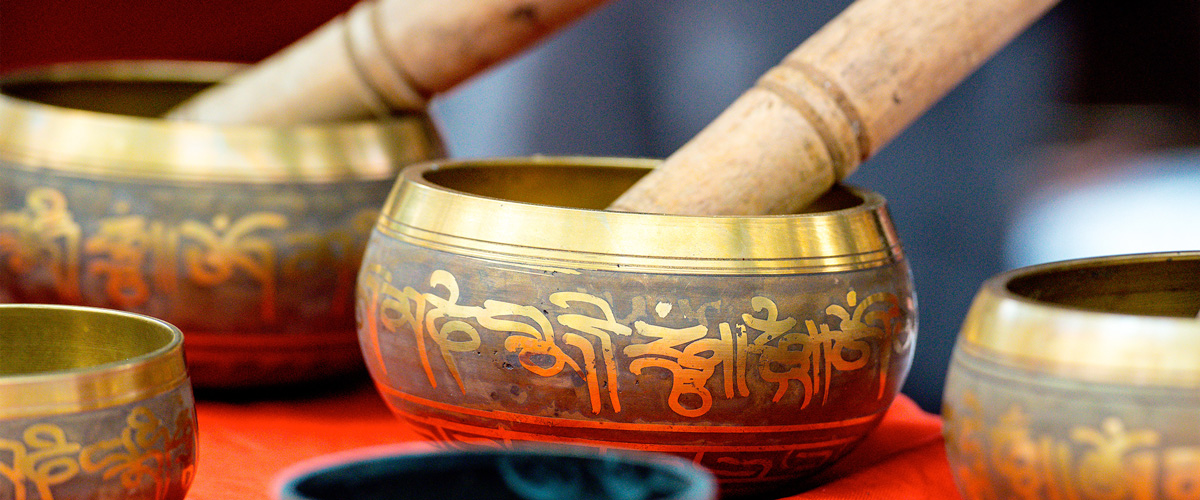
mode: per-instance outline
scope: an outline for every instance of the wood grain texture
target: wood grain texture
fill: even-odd
[[[794,212],[814,200],[894,137],[1054,4],[1058,0],[858,0],[783,59],[702,131],[614,202],[610,209],[634,212],[710,215],[725,214],[777,214]]]
[[[196,96],[167,113],[166,118],[221,123],[244,123],[274,125],[359,119],[408,110],[423,110],[430,96],[442,92],[518,52],[578,18],[603,2],[598,0],[364,0],[347,12],[248,70]]]

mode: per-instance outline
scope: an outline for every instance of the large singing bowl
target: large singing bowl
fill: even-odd
[[[368,243],[358,286],[359,335],[368,367],[388,404],[400,418],[448,447],[533,440],[672,453],[704,465],[716,474],[725,493],[757,493],[801,482],[849,451],[879,422],[909,370],[915,331],[915,311],[909,270],[880,195],[847,187],[837,188],[821,201],[818,212],[786,216],[698,217],[609,212],[602,209],[655,164],[639,160],[537,157],[426,163],[404,170]]]
[[[197,457],[197,435],[193,396],[187,374],[180,331],[169,324],[153,318],[107,309],[51,305],[0,304],[0,500],[183,500],[194,476]]]
[[[988,280],[979,291],[960,332],[946,383],[944,410],[948,455],[959,487],[966,499],[1182,499],[1200,496],[1200,299],[1200,251],[1101,257],[1045,264],[1011,271]]]
[[[79,304],[131,311],[167,320],[188,334],[186,348],[196,387],[221,388],[305,382],[363,371],[353,320],[354,282],[368,234],[401,166],[442,155],[441,143],[427,116],[415,115],[374,122],[325,124],[280,128],[173,122],[152,117],[237,68],[213,63],[144,61],[83,63],[32,69],[0,78],[0,295],[10,301]]]

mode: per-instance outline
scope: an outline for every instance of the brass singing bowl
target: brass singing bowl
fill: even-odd
[[[610,212],[602,209],[656,164],[650,160],[536,157],[430,162],[405,169],[369,241],[358,283],[359,334],[368,367],[391,409],[428,438],[452,446],[462,442],[556,441],[610,448],[627,448],[681,455],[713,470],[726,493],[759,493],[805,480],[846,453],[879,422],[908,372],[915,332],[915,312],[909,269],[880,195],[841,186],[822,199],[815,213],[754,217],[694,217]]]
[[[1100,257],[1052,263],[1010,271],[988,280],[980,289],[964,323],[954,351],[945,389],[944,412],[948,453],[955,477],[965,498],[1105,498],[1191,498],[1200,490],[1200,335],[1200,251]]]
[[[156,319],[120,311],[75,306],[0,304],[0,498],[15,500],[86,499],[136,500],[182,500],[194,476],[197,444],[193,397],[184,359],[181,332],[172,325]]]
[[[599,451],[589,447],[520,443],[505,449],[441,450],[423,444],[410,444],[366,448],[322,456],[294,465],[280,473],[273,490],[275,500],[472,500],[483,498],[498,500],[716,500],[717,486],[711,474],[696,464],[668,455],[630,451]]]
[[[241,66],[198,62],[112,61],[35,68],[0,78],[0,286],[0,296],[16,302],[76,304],[119,309],[165,319],[186,332],[190,368],[197,388],[222,388],[298,383],[363,372],[353,321],[354,280],[369,231],[402,165],[443,155],[440,141],[427,115],[410,115],[372,122],[319,124],[282,128],[174,122],[153,117]]]

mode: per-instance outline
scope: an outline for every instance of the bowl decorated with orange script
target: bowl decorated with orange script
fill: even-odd
[[[180,61],[98,61],[29,68],[0,77],[0,281],[0,296],[15,302],[71,304],[118,309],[168,320],[185,332],[192,375],[197,388],[233,388],[305,383],[363,373],[353,319],[355,277],[369,232],[401,166],[443,155],[440,139],[427,115],[412,114],[361,122],[308,124],[284,127],[195,123],[157,118],[168,108],[242,67],[228,64]]]
[[[92,499],[131,500],[183,500],[194,475],[197,456],[196,418],[191,387],[184,358],[181,332],[172,325],[153,318],[114,310],[72,306],[0,303],[0,498],[15,500]]]
[[[445,446],[534,440],[661,452],[683,456],[714,471],[725,493],[762,493],[801,483],[848,452],[879,422],[908,372],[915,335],[915,308],[908,266],[880,195],[849,187],[837,187],[804,214],[754,217],[699,217],[610,212],[602,209],[656,164],[651,160],[537,157],[427,162],[404,170],[368,243],[358,282],[358,331],[366,362],[385,400],[401,419]]]
[[[956,344],[946,382],[943,411],[948,454],[954,476],[965,498],[1178,499],[1193,497],[1200,491],[1200,321],[1200,251],[1107,256],[1050,263],[1010,270],[983,283],[969,311]]]

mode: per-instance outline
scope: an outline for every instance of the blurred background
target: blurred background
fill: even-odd
[[[986,278],[1013,267],[1082,256],[1200,248],[1200,101],[1200,2],[1193,0],[1066,0],[978,71],[846,180],[885,195],[913,268],[918,293],[920,326],[915,365],[904,391],[930,412],[939,410],[943,378],[955,335],[977,288]],[[844,0],[617,0],[543,44],[435,99],[430,108],[454,157],[548,154],[666,157],[693,136],[765,71],[850,3]],[[275,52],[351,6],[353,0],[131,0],[117,3],[74,0],[5,0],[0,6],[0,71],[62,61],[165,58],[255,62]]]

